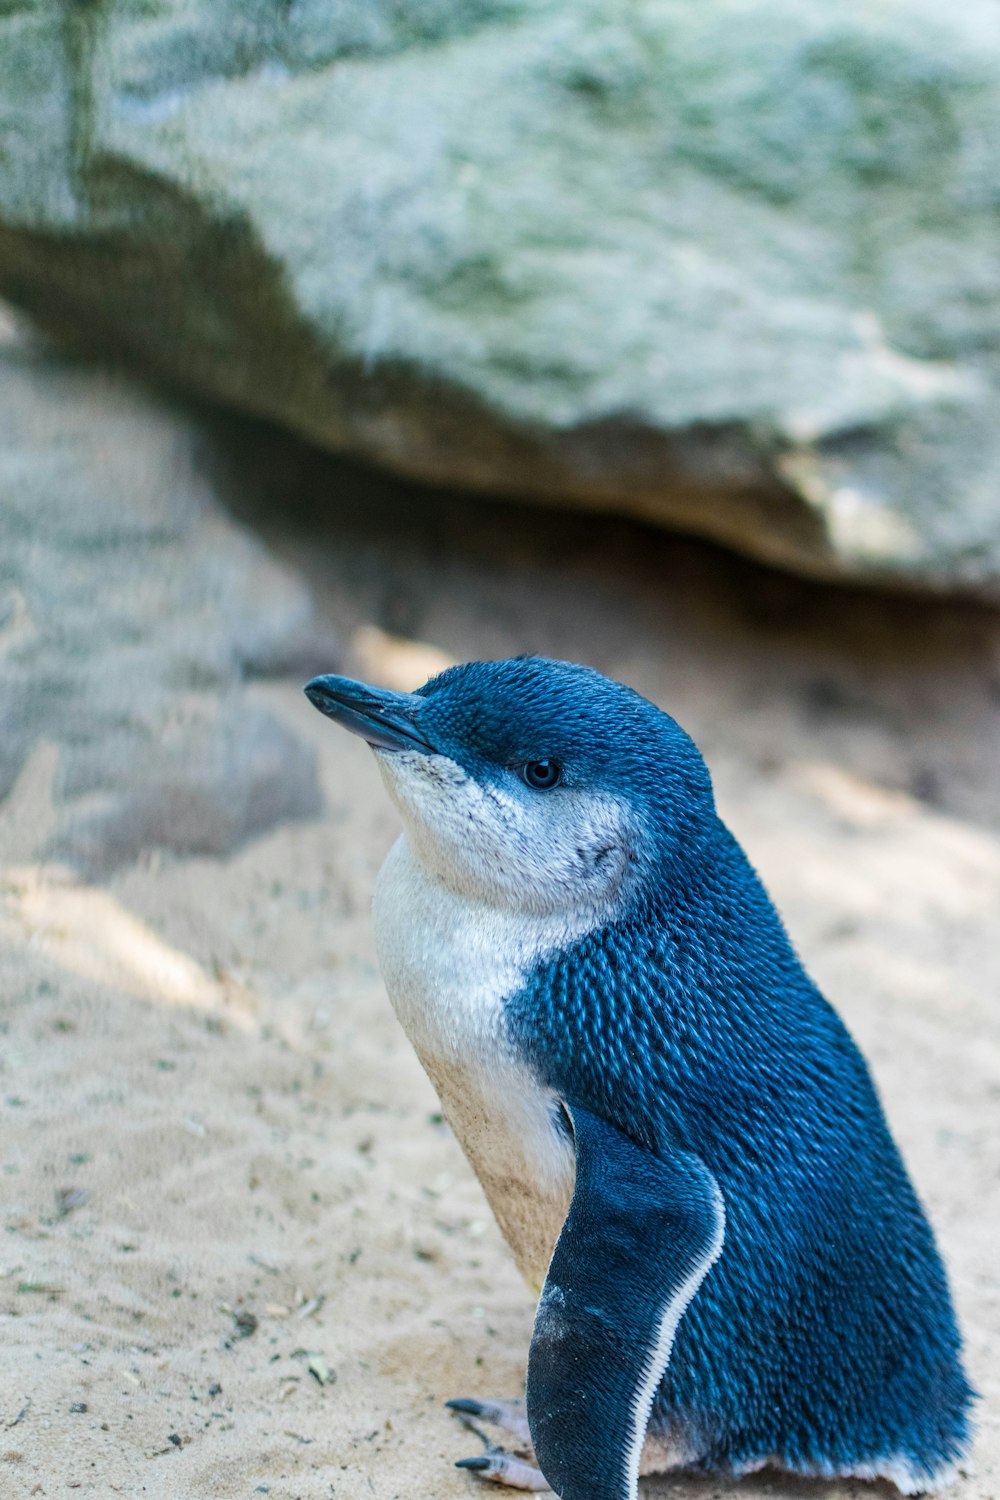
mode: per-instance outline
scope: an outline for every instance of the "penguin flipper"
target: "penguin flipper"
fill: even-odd
[[[531,1435],[542,1472],[562,1500],[636,1500],[640,1456],[654,1396],[665,1372],[679,1319],[722,1248],[725,1213],[721,1194],[711,1172],[692,1154],[667,1147],[654,1156],[600,1118],[580,1107],[569,1105],[576,1145],[576,1182],[571,1206],[553,1254],[537,1311],[528,1364],[527,1407]]]

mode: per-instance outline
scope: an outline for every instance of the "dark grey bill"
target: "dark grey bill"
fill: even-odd
[[[426,707],[426,700],[414,694],[400,693],[343,677],[327,675],[314,678],[304,687],[305,694],[317,709],[349,731],[365,739],[372,747],[387,750],[416,750],[425,753],[436,753],[435,746],[421,733],[418,716]]]

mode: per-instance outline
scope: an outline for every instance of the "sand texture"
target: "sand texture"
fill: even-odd
[[[58,745],[43,735],[28,750],[0,813],[0,1212],[0,1496],[151,1496],[173,1499],[476,1500],[475,1481],[450,1465],[479,1446],[441,1407],[448,1396],[519,1392],[534,1307],[386,1000],[374,959],[368,900],[396,825],[367,750],[313,713],[292,673],[242,685],[246,713],[266,715],[304,752],[289,767],[318,765],[324,812],[272,827],[228,853],[183,854],[161,848],[87,877],[51,854],[63,796]],[[217,426],[217,488],[318,600],[324,627],[344,643],[343,666],[397,685],[415,684],[439,661],[532,649],[591,662],[662,702],[696,736],[710,762],[723,811],[762,872],[808,965],[862,1044],[947,1258],[981,1403],[979,1441],[955,1497],[989,1500],[1000,1481],[1000,768],[1000,625],[976,609],[829,593],[760,573],[704,548],[600,523],[488,505],[474,522],[456,499],[395,506],[394,491],[303,450]],[[864,1494],[869,1486],[797,1483],[764,1474],[737,1487],[740,1497]],[[650,1491],[717,1498],[737,1488],[721,1480],[673,1479]],[[100,733],[83,700],[75,707],[76,740]],[[322,527],[311,502],[324,492]]]

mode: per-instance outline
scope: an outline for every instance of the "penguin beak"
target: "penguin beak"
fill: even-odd
[[[340,676],[324,675],[312,679],[304,688],[305,694],[318,710],[349,731],[363,738],[374,748],[393,751],[410,750],[434,754],[437,748],[424,736],[419,727],[419,716],[426,709],[427,700],[415,694],[399,693]]]

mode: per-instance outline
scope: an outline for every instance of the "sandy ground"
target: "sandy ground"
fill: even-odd
[[[249,692],[317,748],[328,810],[322,820],[282,827],[225,860],[151,854],[96,886],[37,859],[52,817],[53,755],[40,743],[0,813],[2,989],[0,1156],[0,1496],[141,1495],[197,1500],[270,1494],[276,1500],[475,1500],[475,1481],[450,1465],[479,1446],[441,1407],[448,1396],[518,1392],[534,1309],[423,1075],[393,1019],[375,967],[368,909],[374,875],[396,829],[367,750],[316,716],[291,680]],[[981,1405],[981,1439],[955,1494],[966,1500],[998,1495],[1000,1364],[1000,624],[976,609],[878,601],[786,583],[701,548],[631,530],[489,507],[472,527],[452,500],[400,515],[412,498],[377,484],[361,505],[319,460],[281,456],[271,471],[234,443],[230,487],[261,469],[256,505],[282,473],[290,489],[284,520],[268,520],[268,540],[309,579],[352,653],[346,665],[399,685],[418,681],[437,660],[531,649],[587,660],[648,692],[691,729],[710,759],[722,808],[763,873],[808,964],[862,1043],[947,1257]],[[871,1487],[795,1483],[764,1474],[737,1487],[740,1496],[864,1494]],[[672,1479],[655,1492],[716,1498],[735,1488],[721,1481]],[[432,646],[401,645],[379,632],[384,626]]]

